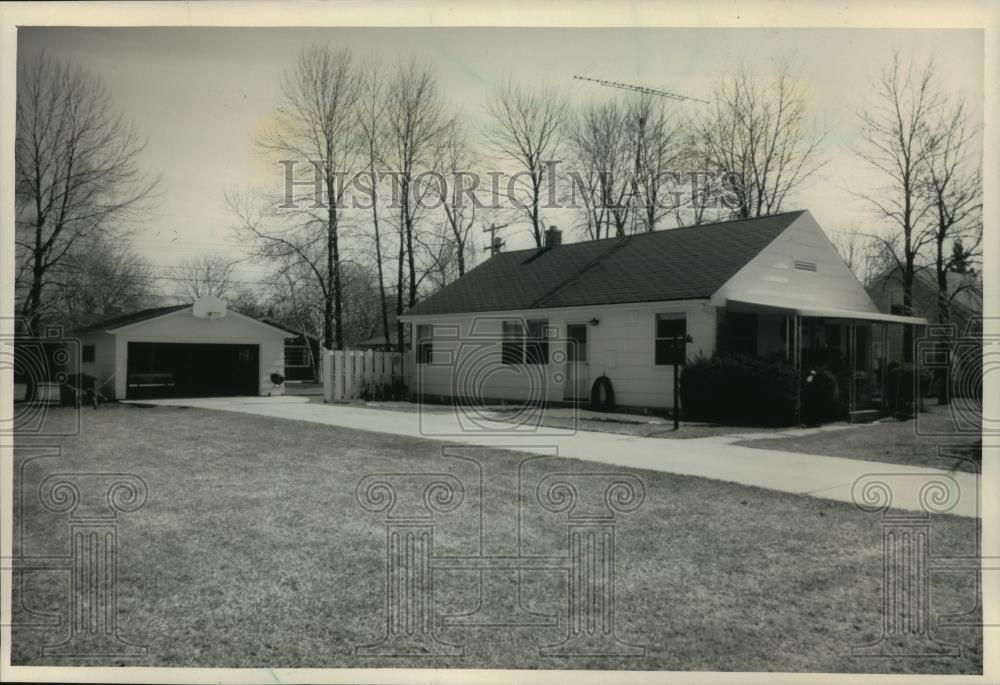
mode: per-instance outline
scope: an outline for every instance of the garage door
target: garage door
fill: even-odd
[[[129,342],[127,352],[127,399],[253,395],[259,395],[259,345],[235,344],[143,343]]]

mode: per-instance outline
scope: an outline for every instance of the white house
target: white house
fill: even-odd
[[[725,349],[753,354],[780,352],[801,368],[803,357],[815,349],[836,350],[851,362],[858,383],[851,390],[852,410],[879,399],[879,378],[886,365],[884,341],[889,325],[924,325],[925,319],[882,314],[807,210],[563,245],[558,229],[549,228],[544,248],[501,252],[408,311],[402,319],[413,326],[411,391],[428,398],[457,398],[479,403],[500,400],[557,402],[588,399],[597,378],[603,376],[611,383],[618,406],[666,409],[673,407],[673,364]]]
[[[73,332],[81,344],[80,372],[97,378],[98,389],[107,397],[121,399],[142,399],[154,397],[173,397],[246,395],[266,395],[278,391],[271,380],[271,373],[284,374],[284,344],[288,333],[283,329],[226,309],[224,302],[215,298],[202,298],[194,303],[145,310],[94,324]]]

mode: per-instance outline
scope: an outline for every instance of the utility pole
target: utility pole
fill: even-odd
[[[488,246],[482,251],[486,252],[490,252],[491,256],[494,256],[500,252],[505,243],[503,239],[496,235],[499,230],[507,226],[507,223],[502,226],[497,226],[491,223],[490,228],[484,228],[482,232],[490,234],[490,241]]]

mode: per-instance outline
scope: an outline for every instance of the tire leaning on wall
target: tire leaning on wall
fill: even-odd
[[[592,386],[590,397],[590,409],[597,411],[612,411],[615,407],[614,390],[610,380],[604,374],[595,380]]]

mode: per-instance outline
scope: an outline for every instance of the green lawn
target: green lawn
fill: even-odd
[[[948,407],[929,406],[919,419],[920,434],[916,420],[894,421],[858,425],[849,428],[797,437],[756,438],[736,443],[743,446],[799,453],[841,457],[965,471],[978,471],[981,460],[981,436],[955,431]]]
[[[354,646],[376,642],[385,630],[384,528],[381,515],[362,511],[354,498],[357,481],[370,472],[448,472],[473,483],[467,463],[442,457],[442,443],[229,413],[188,409],[111,406],[85,411],[82,436],[63,440],[63,459],[31,462],[26,472],[26,554],[65,553],[65,518],[42,510],[33,497],[39,481],[53,471],[119,471],[135,473],[149,482],[149,501],[143,510],[123,516],[119,567],[121,634],[148,647],[150,655],[127,663],[145,666],[285,667],[570,668],[856,672],[982,673],[982,630],[938,628],[937,639],[962,646],[961,657],[920,659],[852,659],[851,645],[873,642],[880,633],[881,536],[878,515],[860,512],[850,505],[683,476],[633,470],[647,489],[643,507],[618,519],[617,636],[648,649],[642,658],[538,657],[538,646],[561,641],[567,625],[537,628],[442,629],[442,640],[466,645],[466,657],[377,659],[354,657]],[[509,542],[515,535],[516,467],[527,455],[493,450],[486,461],[499,475],[486,479],[488,494],[502,503],[488,509],[488,526]],[[528,487],[522,525],[525,554],[565,554],[564,515],[540,511]],[[434,543],[441,554],[472,553],[478,529],[472,488],[461,508],[442,517]],[[933,614],[965,612],[977,605],[974,572],[931,573]],[[566,578],[563,573],[536,571],[523,574],[523,603],[536,612],[565,613]],[[12,663],[105,665],[116,659],[64,660],[40,657],[40,645],[61,640],[60,630],[18,628],[13,631]],[[476,603],[474,574],[447,571],[434,577],[437,608],[445,612],[469,611]],[[931,542],[935,556],[974,552],[976,526],[972,519],[935,518]],[[27,576],[26,600],[35,610],[58,610],[65,604],[66,574],[35,571]],[[610,471],[609,467],[567,459],[547,460],[547,470]],[[21,441],[17,464],[33,452]],[[68,421],[69,412],[60,409],[51,420]],[[527,468],[526,478],[542,474]]]

